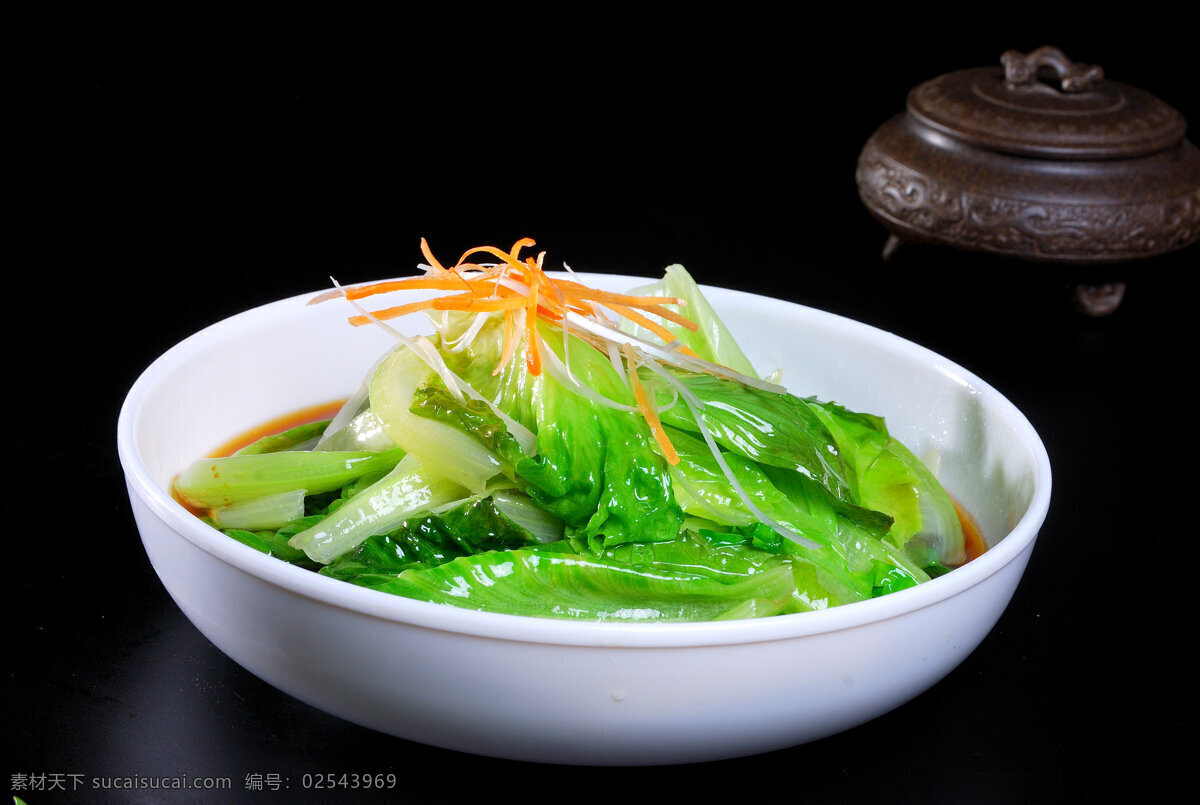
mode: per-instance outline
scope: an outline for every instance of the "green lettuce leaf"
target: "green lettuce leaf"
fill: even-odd
[[[520,422],[523,416],[536,433],[537,456],[527,455],[499,417],[485,403],[457,400],[432,380],[413,395],[412,414],[442,422],[470,436],[511,467],[533,501],[558,518],[596,550],[624,542],[662,541],[676,538],[683,515],[672,494],[668,469],[643,419],[637,413],[608,407],[572,390],[546,372],[531,386],[498,396],[515,407],[505,413]],[[543,346],[569,367],[572,375],[597,393],[621,405],[632,405],[632,396],[606,356],[572,335],[566,344],[543,324]],[[477,389],[502,390],[479,375],[486,364],[468,350],[452,367]]]
[[[699,419],[718,444],[730,451],[765,467],[772,467],[794,472],[810,480],[828,496],[830,505],[872,534],[882,536],[893,525],[888,513],[858,503],[852,481],[856,480],[842,458],[838,442],[820,418],[799,398],[750,386],[725,378],[688,372],[672,372],[673,376],[699,400],[701,406]],[[694,433],[701,432],[696,417],[688,402],[679,399],[675,405],[659,411],[664,425]],[[661,405],[666,399],[660,391],[658,398]]]
[[[883,419],[872,415],[850,411],[841,405],[809,398],[805,401],[836,437],[851,473],[862,505],[888,513],[895,521],[885,537],[891,544],[903,549],[913,562],[920,566],[961,564],[965,558],[965,544],[960,518],[951,498],[930,470],[902,443],[890,435]]]
[[[560,545],[481,553],[456,559],[433,568],[408,569],[388,581],[376,578],[367,587],[415,599],[498,613],[583,620],[643,621],[699,621],[734,617],[765,616],[805,610],[805,604],[797,597],[792,567],[784,563],[763,572],[729,581],[661,568],[644,569],[601,557],[562,552]]]
[[[299,425],[279,433],[265,436],[238,450],[234,455],[245,455],[276,452],[306,448],[320,438],[331,421],[325,420],[316,422]]]
[[[387,534],[371,536],[355,549],[343,554],[321,570],[322,574],[353,582],[359,577],[393,576],[412,566],[434,567],[456,558],[486,551],[501,550],[537,544],[533,535],[500,512],[490,497],[471,499],[447,511],[413,518]]]
[[[847,469],[836,440],[818,416],[800,398],[752,387],[723,377],[673,370],[672,375],[702,403],[700,419],[717,442],[727,449],[758,463],[794,470],[810,477],[840,500],[851,500],[853,495],[847,480]],[[690,407],[681,402],[659,412],[663,424],[695,433],[700,431]],[[671,398],[670,389],[664,383],[656,398],[661,405]],[[657,379],[647,375],[644,380],[649,385]]]
[[[764,467],[731,451],[722,454],[735,479],[758,509],[785,528],[818,545],[815,549],[783,537],[756,519],[719,466],[706,443],[686,433],[669,428],[668,434],[681,459],[671,472],[677,497],[686,514],[712,521],[715,529],[754,534],[760,545],[774,545],[776,549],[808,560],[820,571],[823,587],[834,591],[839,602],[872,598],[878,562],[917,582],[928,577],[893,547],[884,543],[856,521],[846,516],[824,490],[800,473],[775,467]]]

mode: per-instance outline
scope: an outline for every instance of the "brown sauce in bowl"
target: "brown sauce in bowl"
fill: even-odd
[[[226,457],[262,438],[278,434],[295,427],[332,418],[346,402],[342,399],[305,407],[262,423],[224,443],[208,456],[209,458]]]
[[[302,408],[264,422],[236,436],[209,453],[206,458],[219,458],[231,456],[239,450],[262,438],[275,435],[295,427],[332,418],[344,406],[345,400],[336,400]],[[176,491],[172,481],[171,492],[172,498],[196,517],[208,517],[208,510],[191,505],[182,499]]]
[[[971,514],[956,500],[952,499],[953,503],[964,533],[964,545],[966,556],[963,564],[971,561],[981,555],[987,550],[988,546],[977,523]]]

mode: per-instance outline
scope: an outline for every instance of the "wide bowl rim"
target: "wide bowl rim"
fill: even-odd
[[[972,562],[926,583],[878,598],[818,611],[744,620],[696,623],[630,623],[579,621],[484,612],[400,597],[335,580],[285,563],[231,539],[199,520],[154,481],[136,446],[135,433],[145,397],[156,382],[214,339],[231,336],[264,317],[287,314],[306,304],[318,290],[263,304],[218,321],[182,339],[151,362],[130,387],[117,418],[117,449],[129,490],[167,527],[198,548],[251,577],[328,606],[395,624],[491,639],[544,644],[617,648],[685,648],[779,641],[845,630],[892,619],[943,602],[987,580],[1019,557],[1035,542],[1049,509],[1052,480],[1048,453],[1034,427],[1016,406],[982,378],[936,352],[883,329],[844,316],[786,300],[707,284],[701,286],[707,296],[728,295],[758,304],[791,306],[823,328],[858,332],[885,347],[912,353],[964,384],[993,405],[1032,454],[1035,475],[1032,495],[1025,513],[1003,538]],[[582,282],[628,283],[625,288],[654,281],[643,276],[577,273]]]

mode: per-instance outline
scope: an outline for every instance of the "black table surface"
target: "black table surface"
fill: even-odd
[[[165,39],[153,59],[96,45],[77,29],[72,56],[46,69],[28,164],[37,176],[23,211],[39,249],[11,302],[33,319],[12,330],[22,397],[9,394],[19,459],[11,469],[27,489],[7,532],[5,703],[6,785],[26,802],[371,801],[372,792],[302,791],[304,774],[395,774],[394,801],[421,802],[506,793],[644,799],[712,794],[721,783],[748,799],[766,793],[806,801],[1048,801],[1127,782],[1149,793],[1180,793],[1197,748],[1194,672],[1184,653],[1196,621],[1188,496],[1175,479],[1192,468],[1194,410],[1184,386],[1196,369],[1192,328],[1197,248],[1111,269],[1065,269],[905,244],[888,263],[880,258],[886,235],[858,200],[853,171],[859,149],[879,123],[902,110],[907,89],[945,71],[989,63],[1008,47],[1030,50],[1052,36],[1035,30],[1009,41],[988,30],[947,43],[933,33],[830,42],[810,32],[801,49],[745,48],[744,58],[679,43],[630,76],[569,61],[572,92],[557,91],[555,69],[491,73],[428,93],[436,55],[403,56],[382,73],[329,58],[234,60],[174,54]],[[1055,476],[1051,509],[1024,578],[1002,618],[980,647],[933,689],[881,718],[825,740],[754,757],[679,767],[577,768],[483,758],[429,747],[359,728],[292,699],[249,674],[209,643],[174,606],[142,551],[115,454],[116,417],[125,392],[148,363],[179,339],[232,313],[286,296],[414,270],[422,235],[443,255],[526,236],[576,270],[652,275],[681,262],[702,282],[777,296],[873,324],[940,352],[997,387],[1025,413],[1046,443]],[[1127,83],[1149,89],[1198,122],[1196,69],[1184,51],[1121,48],[1107,35],[1063,34],[1052,42]],[[1071,286],[1126,281],[1125,300],[1111,317],[1084,316],[1069,303]],[[127,779],[227,778],[224,793],[106,789]]]

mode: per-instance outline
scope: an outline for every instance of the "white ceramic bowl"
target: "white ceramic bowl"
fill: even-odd
[[[781,367],[789,389],[885,416],[892,432],[922,455],[937,452],[937,472],[950,492],[974,515],[991,547],[982,557],[940,578],[884,597],[829,610],[736,622],[685,624],[586,623],[482,613],[395,597],[310,573],[252,550],[196,520],[167,493],[172,479],[185,465],[247,429],[292,410],[349,395],[391,340],[377,328],[350,328],[341,302],[306,307],[308,295],[280,301],[229,318],[184,340],[152,364],[132,387],[120,414],[117,440],[135,516],[148,557],[179,608],[211,642],[250,672],[302,701],[363,726],[423,743],[502,758],[576,764],[654,764],[702,761],[763,752],[818,739],[872,719],[922,693],[959,664],[985,637],[1012,598],[1047,512],[1052,484],[1048,457],[1036,432],[1016,408],[986,383],[939,355],[876,328],[791,303],[722,289],[704,289],[760,372]],[[602,289],[628,290],[646,279],[586,274],[583,280]]]

